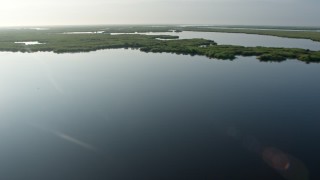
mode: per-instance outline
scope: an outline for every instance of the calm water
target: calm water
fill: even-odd
[[[27,45],[33,45],[44,44],[46,43],[41,43],[38,41],[27,41],[23,42],[16,42],[14,43]]]
[[[129,34],[135,34],[158,35],[166,35],[179,36],[180,40],[181,39],[204,38],[205,39],[213,40],[221,45],[237,45],[251,47],[259,46],[272,47],[277,47],[298,48],[314,50],[320,50],[320,42],[316,42],[311,40],[301,39],[286,38],[271,36],[250,34],[232,33],[207,32],[198,32],[186,31],[178,33],[172,32],[156,33],[152,32],[148,33],[126,33]],[[114,35],[121,34],[125,34],[123,33],[111,33]]]
[[[0,177],[5,180],[38,179],[54,180],[87,179],[94,180],[99,179],[125,180],[130,179],[218,179],[224,180],[243,179],[275,180],[292,179],[307,179],[309,173],[310,179],[319,180],[320,146],[319,142],[320,112],[320,64],[306,64],[293,60],[280,63],[262,63],[254,58],[239,58],[233,61],[212,60],[202,57],[181,56],[169,54],[153,54],[130,50],[106,50],[88,53],[69,54],[37,53],[30,54],[16,53],[0,53],[0,116]]]

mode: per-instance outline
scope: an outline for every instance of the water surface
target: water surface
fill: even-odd
[[[262,63],[254,58],[239,58],[233,61],[211,60],[204,57],[181,56],[170,54],[143,53],[135,50],[124,50],[121,49],[72,54],[34,53],[1,53],[0,68],[0,144],[0,178],[8,180],[33,179],[59,180],[82,179],[112,179],[116,180],[139,179],[220,179],[224,180],[237,179],[283,180],[284,172],[277,172],[276,167],[305,176],[307,170],[310,174],[310,179],[316,180],[320,178],[318,166],[320,159],[319,130],[320,82],[320,64],[306,64],[293,60],[277,63]],[[271,168],[270,160],[277,162]],[[297,166],[304,167],[297,170]]]
[[[105,32],[106,31],[89,31],[87,32],[65,32],[61,34],[101,34]]]
[[[41,43],[38,41],[26,41],[24,42],[14,42],[17,44],[32,45],[44,44],[46,43]]]
[[[231,33],[209,32],[202,32],[184,31],[179,33],[173,32],[162,32],[156,33],[158,32],[140,33],[111,33],[112,35],[125,34],[133,34],[156,35],[166,35],[179,36],[180,40],[181,39],[204,38],[205,39],[213,40],[220,45],[237,45],[251,47],[259,46],[270,47],[298,48],[314,50],[320,50],[320,42],[316,42],[311,40],[304,39],[300,39],[286,38],[272,36],[237,33]]]

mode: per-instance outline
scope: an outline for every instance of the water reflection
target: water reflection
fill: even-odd
[[[309,173],[307,168],[304,163],[300,160],[282,151],[277,148],[271,147],[264,145],[257,139],[251,136],[245,135],[241,133],[238,128],[233,127],[227,128],[227,134],[238,141],[242,142],[243,146],[248,150],[258,155],[272,168],[280,174],[287,180],[309,180]]]
[[[0,68],[0,144],[0,177],[7,180],[30,179],[116,179],[120,180],[133,179],[228,179],[291,180],[293,176],[303,179],[307,168],[310,180],[319,179],[318,163],[320,147],[318,141],[320,95],[319,74],[320,64],[307,64],[293,60],[277,63],[262,63],[251,57],[240,57],[234,61],[212,60],[204,57],[146,53],[135,50],[118,49],[98,51],[89,53],[59,54],[45,52],[37,53],[1,53]]]
[[[36,124],[29,123],[29,125],[38,130],[40,130],[46,133],[48,133],[60,138],[68,142],[76,145],[87,150],[94,152],[98,152],[98,149],[92,145],[85,142],[76,138],[56,130],[52,129]]]

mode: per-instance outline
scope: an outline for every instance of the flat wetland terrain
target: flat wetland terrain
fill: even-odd
[[[57,180],[94,179],[126,180],[130,179],[147,180],[189,179],[246,180],[320,180],[319,166],[320,156],[319,132],[320,122],[320,44],[317,40],[320,36],[317,27],[235,26],[182,26],[121,25],[117,26],[65,26],[4,28],[0,29],[0,81],[1,117],[0,126],[1,158],[0,179],[8,180],[33,179]]]
[[[238,56],[255,56],[262,61],[281,61],[289,59],[297,59],[308,63],[313,62],[320,62],[320,52],[307,49],[293,48],[255,47],[249,47],[230,45],[220,45],[211,40],[201,39],[181,39],[177,36],[163,35],[147,35],[133,34],[111,35],[111,33],[171,32],[173,31],[178,33],[182,31],[213,32],[236,33],[267,35],[282,37],[305,39],[320,41],[320,33],[309,28],[303,29],[292,28],[292,30],[285,28],[276,30],[266,27],[260,27],[262,30],[245,27],[238,28],[230,27],[194,26],[140,26],[76,26],[62,27],[30,28],[0,29],[0,51],[25,52],[31,52],[46,51],[58,53],[75,52],[88,52],[102,49],[129,48],[139,49],[144,52],[155,52],[160,53],[162,52],[180,54],[205,56],[209,58],[222,59],[234,59]],[[18,42],[35,42],[30,44]]]

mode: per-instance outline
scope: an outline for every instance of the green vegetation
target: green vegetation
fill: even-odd
[[[205,56],[209,58],[224,59],[234,59],[238,56],[257,56],[258,59],[262,61],[282,61],[288,59],[297,59],[308,63],[311,62],[320,62],[320,51],[312,51],[304,49],[290,48],[249,47],[226,45],[217,45],[214,41],[202,39],[188,39],[180,40],[177,36],[155,35],[151,36],[135,34],[111,35],[107,33],[81,34],[63,34],[63,32],[74,32],[99,31],[104,27],[70,27],[68,28],[56,27],[49,30],[40,31],[27,29],[13,30],[4,29],[0,30],[0,51],[25,52],[49,51],[57,53],[76,52],[87,52],[101,49],[122,48],[130,48],[139,49],[144,52],[152,52],[159,53],[163,52],[170,53],[190,55],[198,55]],[[116,31],[117,28],[122,28],[122,32],[126,32],[135,31],[139,29],[142,31],[143,27],[139,26],[135,27],[128,27],[121,26],[109,28],[109,31]],[[151,28],[155,31],[161,30],[166,31],[175,30],[179,30],[177,27],[148,27],[143,30],[148,32]],[[45,44],[30,45],[18,44],[14,42],[24,42],[27,41],[38,41]],[[158,38],[163,39],[171,39],[169,40],[158,40]]]

